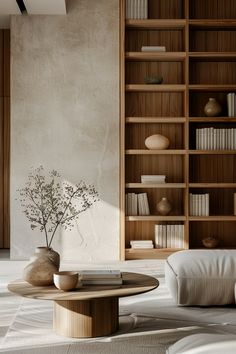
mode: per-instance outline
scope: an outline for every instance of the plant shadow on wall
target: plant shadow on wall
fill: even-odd
[[[58,254],[51,249],[52,242],[59,229],[71,230],[74,226],[76,221],[81,213],[85,211],[92,206],[92,204],[99,200],[98,194],[93,185],[89,185],[82,181],[74,185],[62,180],[60,174],[54,170],[50,171],[47,177],[42,165],[29,173],[25,187],[18,190],[19,194],[19,199],[24,213],[29,221],[32,230],[38,229],[45,235],[45,247],[37,247],[36,252],[31,259],[31,263],[24,269],[24,279],[34,285],[48,285],[53,283],[53,273],[59,269],[59,263],[60,259]]]

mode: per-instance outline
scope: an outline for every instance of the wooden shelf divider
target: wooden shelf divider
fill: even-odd
[[[126,117],[125,121],[127,122],[125,123],[159,123],[166,124],[170,123],[172,124],[182,123],[186,123],[186,118],[184,117]],[[236,121],[236,118],[235,119]]]
[[[185,91],[186,87],[185,85],[181,84],[158,84],[154,85],[150,84],[127,84],[126,87],[126,91],[137,92],[137,91],[144,92],[181,92]]]
[[[161,61],[165,62],[166,61],[170,62],[174,61],[184,61],[186,58],[186,53],[184,52],[126,52],[125,57],[127,61]]]
[[[165,30],[174,29],[183,29],[186,25],[186,20],[184,19],[147,19],[143,20],[137,19],[130,19],[125,21],[126,28],[143,29],[167,29]]]
[[[161,188],[180,188],[186,188],[186,184],[184,183],[149,183],[126,183],[126,188]]]

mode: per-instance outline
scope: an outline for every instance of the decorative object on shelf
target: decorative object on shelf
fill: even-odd
[[[148,17],[148,0],[126,0],[126,19],[147,19]]]
[[[220,241],[216,238],[212,237],[207,237],[209,238],[202,239],[202,241],[203,245],[207,248],[214,248],[218,246],[219,242]]]
[[[58,172],[54,170],[50,172],[48,177],[46,177],[42,165],[30,173],[25,187],[18,190],[19,194],[19,200],[26,216],[30,222],[32,230],[39,228],[40,232],[44,232],[46,244],[44,252],[41,247],[33,257],[31,265],[27,266],[24,272],[24,279],[34,285],[33,274],[35,275],[35,279],[38,279],[37,270],[38,264],[41,272],[44,262],[41,262],[40,257],[49,257],[50,263],[51,284],[53,284],[53,273],[59,269],[59,264],[52,272],[51,265],[53,262],[51,252],[52,252],[51,245],[56,232],[60,227],[70,231],[81,213],[90,208],[92,204],[98,200],[98,194],[93,185],[88,185],[82,181],[75,185],[65,181],[61,181],[61,177]],[[48,265],[45,261],[45,272],[48,273]],[[31,271],[33,266],[36,266],[35,271]],[[48,279],[44,285],[48,285]]]
[[[155,134],[150,136],[145,139],[145,145],[148,149],[153,150],[163,150],[168,148],[170,143],[169,139],[166,137],[160,134]]]
[[[206,115],[207,116],[212,117],[219,116],[222,110],[221,106],[215,98],[209,98],[209,100],[205,106],[204,108],[204,112]]]
[[[24,268],[23,275],[23,279],[32,285],[37,286],[47,286],[53,284],[53,274],[59,270],[60,262],[60,255],[55,251],[51,248],[47,247],[37,247],[34,254],[30,259],[30,263]]]
[[[145,84],[161,84],[163,81],[163,77],[161,76],[146,76],[144,79]]]
[[[68,291],[77,288],[77,287],[82,285],[80,282],[78,285],[78,272],[70,271],[62,271],[58,272],[55,272],[53,275],[54,285],[59,289],[64,291]]]
[[[169,214],[172,209],[172,206],[168,199],[165,197],[163,197],[157,204],[156,208],[159,214],[163,216],[165,216]]]

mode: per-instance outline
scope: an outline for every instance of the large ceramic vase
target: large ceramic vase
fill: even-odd
[[[59,270],[60,262],[60,255],[55,251],[51,248],[43,247],[37,247],[34,254],[30,259],[30,263],[24,268],[23,279],[32,285],[37,286],[47,286],[53,284],[53,274]]]
[[[222,110],[221,106],[217,101],[215,98],[209,98],[209,100],[205,106],[204,108],[204,112],[206,115],[207,116],[212,117],[219,116]]]
[[[172,206],[168,199],[165,197],[163,197],[157,204],[156,208],[159,214],[163,216],[168,215],[170,212],[172,208]]]

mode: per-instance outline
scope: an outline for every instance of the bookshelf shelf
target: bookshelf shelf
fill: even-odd
[[[184,52],[136,52],[126,52],[125,57],[126,61],[171,61],[169,62],[176,61],[184,61],[186,58],[186,53]]]
[[[189,122],[193,122],[206,123],[214,123],[221,122],[219,123],[226,122],[236,122],[236,117],[190,117],[189,120]]]
[[[200,19],[202,20],[196,19],[190,19],[189,22],[190,27],[204,30],[205,29],[214,29],[218,30],[222,29],[227,28],[227,30],[234,29],[232,30],[236,29],[236,19],[231,19],[225,20],[227,19],[222,20],[214,19]]]
[[[142,92],[181,92],[185,91],[186,87],[186,85],[177,84],[175,85],[169,85],[161,84],[157,85],[147,84],[128,84],[130,85],[126,85],[126,91],[137,92],[137,91]]]
[[[208,61],[235,61],[236,59],[236,53],[232,52],[189,52],[189,57],[191,60]]]
[[[171,248],[142,250],[130,249],[130,240],[154,240],[158,231],[158,239],[163,246],[167,244],[162,240],[164,225],[181,225],[185,232],[182,245],[186,248],[202,248],[202,238],[213,236],[220,238],[220,247],[236,248],[236,216],[232,215],[234,210],[234,193],[236,193],[236,150],[199,150],[194,147],[212,146],[212,130],[200,130],[205,128],[222,129],[217,142],[218,130],[213,133],[214,146],[234,147],[234,130],[236,126],[236,117],[228,117],[227,94],[236,92],[236,8],[234,0],[225,1],[221,0],[217,1],[217,6],[212,6],[213,0],[148,0],[148,19],[139,20],[133,19],[125,20],[125,0],[120,0],[121,8],[120,45],[120,74],[121,100],[120,104],[121,120],[120,131],[121,241],[121,259],[164,258],[180,249]],[[172,204],[172,215],[165,216],[153,215],[125,215],[125,199],[128,206],[128,197],[135,194],[142,194],[146,196],[149,203],[151,214],[155,214],[156,206],[160,199],[166,196]],[[190,216],[190,193],[198,195],[209,195],[209,216]],[[169,150],[147,150],[143,141],[152,134],[162,134],[170,139]],[[204,108],[210,97],[214,98],[220,103],[222,110],[220,117],[204,117]],[[143,175],[164,175],[169,183],[157,183],[147,184],[139,183]],[[163,76],[163,84],[155,85],[144,84],[146,76],[159,76]],[[165,46],[166,52],[141,52],[142,46]],[[203,201],[196,213],[204,213],[206,206]],[[232,134],[226,135],[223,129],[231,129]],[[204,140],[204,144],[199,144],[200,137]],[[202,202],[204,197],[195,197]],[[205,139],[209,136],[209,140],[205,145]]]
[[[130,19],[125,21],[126,28],[139,29],[184,29],[186,25],[186,20],[182,19],[150,19],[142,20]]]
[[[220,91],[218,92],[227,91],[236,91],[236,85],[209,85],[203,84],[205,85],[191,84],[193,85],[189,85],[189,90],[196,91],[206,91],[213,92]]]
[[[126,183],[126,188],[161,188],[186,188],[186,184],[184,183],[149,183]],[[236,184],[235,185],[236,187]]]
[[[236,216],[230,215],[214,215],[210,216],[189,216],[189,221],[234,221],[235,223],[236,219]]]
[[[174,252],[179,251],[184,249],[174,249],[170,248],[156,249],[135,249],[127,248],[125,251],[125,256],[127,260],[139,259],[156,258],[164,259],[166,258]]]
[[[174,124],[181,123],[186,123],[186,118],[184,117],[170,117],[172,118],[166,117],[126,117],[125,120],[126,123],[165,123],[163,124],[170,123]],[[236,122],[236,117],[235,120]]]
[[[127,155],[185,155],[186,151],[187,150],[153,150],[135,149],[129,149],[125,151],[126,156]]]
[[[134,221],[170,221],[186,221],[186,217],[184,216],[163,216],[153,215],[150,215],[146,216],[126,216],[125,219],[127,221],[133,222]]]
[[[236,190],[236,183],[189,183],[189,188],[235,188]]]
[[[194,155],[235,155],[236,153],[236,151],[234,150],[189,150],[189,154]]]

